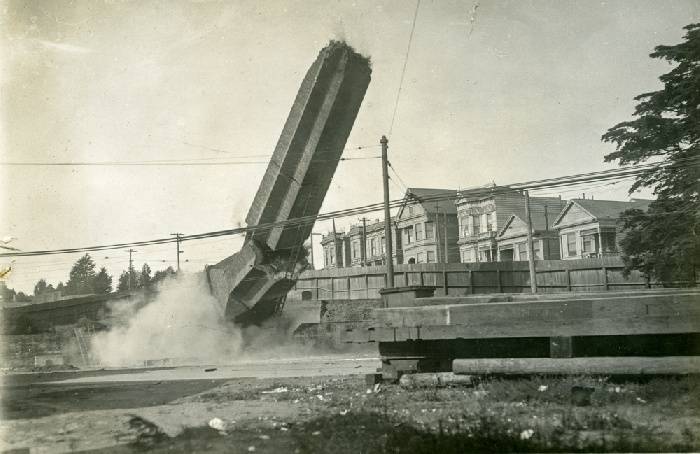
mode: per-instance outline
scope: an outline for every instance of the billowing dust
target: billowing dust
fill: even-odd
[[[167,360],[169,364],[223,364],[246,360],[297,357],[319,352],[308,346],[297,345],[290,342],[294,324],[283,318],[276,318],[264,326],[242,328],[224,320],[213,297],[210,293],[203,274],[196,273],[165,280],[160,286],[155,299],[147,303],[132,302],[115,305],[112,309],[113,318],[117,320],[109,331],[96,334],[91,340],[91,355],[94,363],[106,366],[126,366],[143,365],[146,360]]]

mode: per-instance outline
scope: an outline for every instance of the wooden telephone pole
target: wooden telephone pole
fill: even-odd
[[[532,223],[530,209],[529,191],[525,190],[524,192],[526,205],[527,231],[527,249],[531,291],[533,294],[537,293],[536,272],[534,260],[533,233]]]
[[[380,142],[382,149],[382,169],[383,183],[384,203],[386,254],[386,288],[394,288],[393,249],[389,202],[388,162],[388,140],[386,136],[382,136]]]
[[[180,244],[181,240],[180,239],[183,234],[181,233],[172,233],[170,234],[176,237],[176,249],[177,269],[178,274],[180,271],[180,256],[184,251],[180,250]]]
[[[131,291],[132,289],[132,274],[134,273],[132,255],[135,252],[139,252],[135,250],[130,248],[128,251],[129,253],[129,258],[128,279],[128,290]]]

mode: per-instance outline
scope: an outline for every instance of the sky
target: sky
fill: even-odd
[[[655,45],[680,43],[684,25],[700,20],[700,3],[695,0],[638,0],[596,1],[538,0],[420,1],[410,51],[406,52],[417,2],[405,0],[387,1],[270,0],[260,1],[1,1],[0,5],[0,100],[0,162],[98,162],[176,160],[194,162],[251,161],[244,165],[158,166],[0,166],[0,237],[15,236],[12,246],[25,250],[57,249],[163,238],[174,232],[193,234],[241,226],[306,71],[329,39],[342,39],[372,59],[372,79],[347,144],[346,157],[377,157],[380,136],[389,135],[389,158],[399,177],[391,180],[391,199],[402,197],[406,186],[456,189],[492,183],[503,184],[612,168],[602,158],[615,148],[599,139],[608,128],[631,117],[636,95],[661,88],[657,77],[671,69],[668,63],[648,58]],[[325,212],[382,201],[379,159],[342,161],[339,165],[321,211]],[[76,254],[16,259],[6,285],[28,292],[39,278],[65,282]],[[239,250],[240,236],[183,243],[183,270],[197,271]],[[175,264],[175,244],[141,248],[133,255],[136,268],[146,261],[154,270]],[[92,254],[98,266],[106,266],[115,277],[128,266],[128,252],[120,250]],[[584,188],[598,199],[627,199],[626,184]],[[389,134],[404,63],[406,68],[393,128]],[[358,221],[354,217],[335,221],[340,230]],[[581,196],[578,190],[533,195]],[[315,225],[315,232],[324,233],[332,227],[326,222]],[[321,260],[319,237],[315,236],[316,260]]]

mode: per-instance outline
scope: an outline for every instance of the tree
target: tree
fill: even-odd
[[[93,283],[94,292],[98,294],[104,294],[112,292],[112,276],[108,274],[108,273],[105,267],[101,267],[100,270],[95,277]]]
[[[138,279],[138,287],[143,288],[148,287],[151,283],[151,270],[148,264],[144,263],[142,267],[141,272]]]
[[[660,90],[642,94],[634,98],[638,102],[633,115],[637,118],[613,126],[603,136],[601,140],[615,144],[617,150],[605,156],[605,162],[618,161],[620,165],[637,164],[650,161],[662,161],[663,165],[651,166],[637,177],[631,188],[630,193],[642,188],[651,188],[657,197],[650,205],[647,211],[629,210],[623,214],[621,249],[626,272],[636,269],[663,282],[680,280],[695,282],[694,272],[700,261],[699,215],[700,211],[699,183],[700,178],[700,73],[700,23],[686,25],[685,41],[671,46],[657,46],[650,56],[668,61],[676,67],[659,78],[664,87]]]
[[[168,278],[173,277],[177,274],[176,273],[172,267],[173,266],[169,266],[164,270],[162,270],[156,271],[154,275],[152,280],[152,284],[156,284]]]
[[[17,292],[15,299],[16,302],[30,302],[32,301],[32,297],[28,295],[27,296],[24,292],[20,291],[21,292]]]
[[[35,284],[34,289],[34,295],[37,296],[42,294],[46,292],[47,290],[47,284],[46,279],[42,278]]]
[[[66,295],[72,295],[94,293],[94,280],[96,276],[95,269],[95,264],[89,254],[86,254],[75,262],[69,274],[69,279],[66,285]]]
[[[117,291],[122,292],[128,291],[129,289],[129,275],[128,271],[124,270],[120,275],[118,281]]]
[[[124,292],[134,290],[138,287],[138,277],[136,272],[133,267],[132,267],[127,270],[124,270],[119,277],[117,291]]]

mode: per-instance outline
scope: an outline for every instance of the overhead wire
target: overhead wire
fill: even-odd
[[[424,202],[434,202],[442,200],[455,200],[459,198],[470,198],[517,190],[546,188],[551,187],[564,187],[588,181],[606,181],[639,173],[649,170],[651,165],[664,166],[664,163],[649,165],[642,165],[556,178],[551,178],[489,188],[483,188],[441,192],[422,197]],[[263,231],[282,226],[295,226],[312,224],[320,220],[329,220],[335,218],[363,214],[383,209],[383,203],[376,203],[367,205],[315,215],[290,219],[283,221],[230,229],[181,236],[179,241],[187,241],[226,236],[240,235],[254,231]],[[61,254],[120,249],[170,243],[175,242],[176,238],[169,237],[150,240],[86,247],[31,251],[19,251],[0,254],[0,257],[14,257]],[[405,198],[390,201],[390,208],[396,208],[405,203]]]
[[[391,138],[400,100],[404,80],[408,61],[416,25],[420,4],[420,0],[417,0],[409,38],[403,64],[399,85],[397,92],[396,99],[393,111],[390,125],[388,133],[389,138]]]

